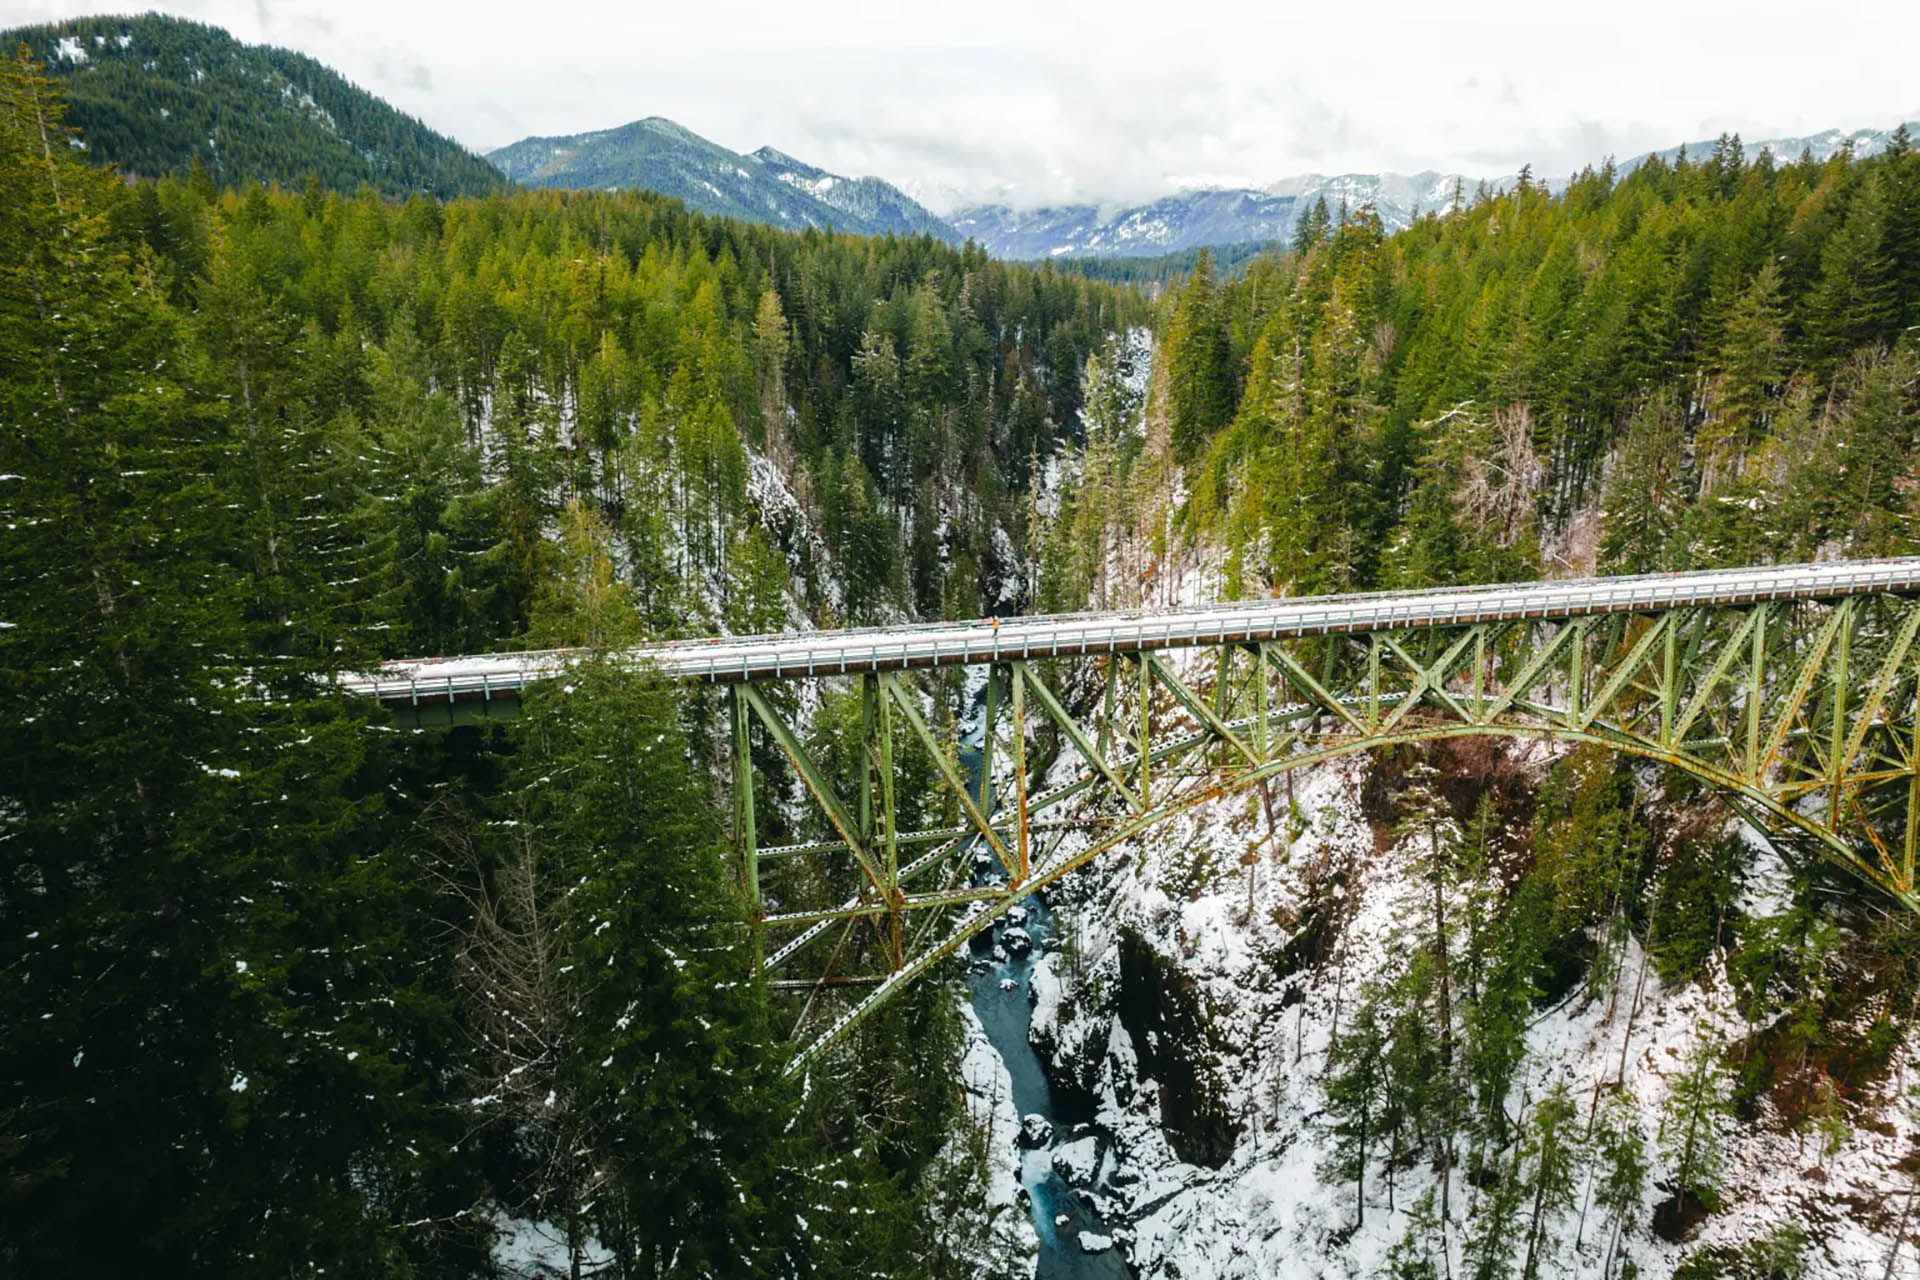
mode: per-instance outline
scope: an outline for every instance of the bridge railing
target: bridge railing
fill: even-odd
[[[1059,614],[959,623],[924,623],[818,632],[669,642],[638,647],[624,656],[635,663],[651,663],[674,679],[728,682],[993,663],[1033,658],[1166,649],[1497,621],[1559,618],[1706,604],[1740,604],[1763,600],[1826,599],[1873,592],[1920,593],[1920,557],[1577,580],[1294,598],[1159,610]],[[374,673],[343,677],[342,687],[395,703],[418,705],[515,697],[525,684],[560,675],[577,656],[576,651],[548,650],[393,663]]]

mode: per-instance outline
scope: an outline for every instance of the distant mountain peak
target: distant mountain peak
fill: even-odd
[[[762,146],[751,153],[752,157],[771,167],[803,174],[811,177],[825,175],[825,171],[785,152],[771,146]]]
[[[509,176],[526,185],[571,188],[645,188],[672,195],[703,211],[793,230],[819,228],[866,234],[930,235],[955,244],[959,238],[951,227],[899,190],[876,177],[846,178],[765,145],[751,154],[736,153],[666,118],[654,116],[612,129],[557,137],[531,137],[490,153],[488,158]]]

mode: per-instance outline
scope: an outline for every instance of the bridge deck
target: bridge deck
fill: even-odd
[[[1622,612],[1653,612],[1684,605],[1832,599],[1855,594],[1920,594],[1920,556],[1876,561],[1856,561],[1244,602],[1173,609],[1050,615],[956,623],[938,623],[670,642],[637,647],[628,653],[678,680],[731,682],[976,664],[1069,655],[1167,649],[1345,633],[1399,630],[1497,620],[1554,619]],[[516,697],[522,686],[563,673],[578,651],[548,650],[388,662],[378,672],[343,676],[342,688],[397,703],[440,703]]]

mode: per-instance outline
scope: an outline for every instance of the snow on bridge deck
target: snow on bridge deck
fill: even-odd
[[[634,662],[650,664],[672,679],[721,683],[978,664],[1071,655],[1137,652],[1348,633],[1401,630],[1498,620],[1557,619],[1622,612],[1656,612],[1676,606],[1835,599],[1853,594],[1920,594],[1920,557],[1909,557],[1411,591],[1252,601],[1208,606],[1032,616],[958,623],[935,623],[667,642],[636,647],[625,654]],[[564,673],[581,651],[549,650],[391,661],[374,673],[343,675],[342,688],[394,703],[443,703],[516,697],[524,685]]]

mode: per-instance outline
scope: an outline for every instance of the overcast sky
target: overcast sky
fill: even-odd
[[[1460,0],[1358,4],[1167,0],[1066,5],[1037,0],[811,0],[770,6],[731,0],[459,0],[190,0],[155,7],[221,25],[240,38],[300,49],[464,143],[484,151],[530,134],[574,133],[661,114],[738,151],[769,144],[839,173],[881,175],[945,206],[956,200],[1004,199],[1021,206],[1067,200],[1139,200],[1191,185],[1261,185],[1295,173],[1434,169],[1497,177],[1530,162],[1544,176],[1733,129],[1750,140],[1920,118],[1920,2],[1808,2]],[[0,0],[0,26],[101,11],[102,4]]]

